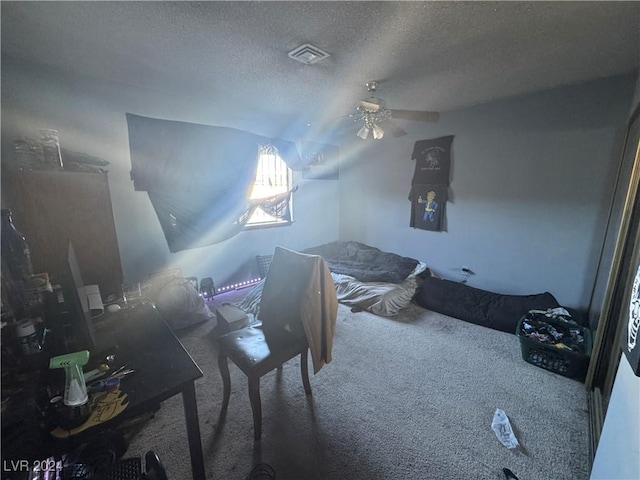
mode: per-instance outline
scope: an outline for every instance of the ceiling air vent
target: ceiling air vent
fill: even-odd
[[[307,65],[314,64],[330,56],[328,53],[310,44],[305,44],[296,48],[288,53],[289,57]]]

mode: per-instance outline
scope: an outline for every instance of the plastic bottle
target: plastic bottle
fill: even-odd
[[[21,348],[23,354],[28,355],[37,353],[41,350],[36,329],[32,322],[27,319],[19,321],[16,327],[16,332]]]
[[[18,231],[13,223],[11,210],[2,208],[1,213],[2,217],[1,224],[1,249],[2,261],[7,267],[14,281],[23,282],[29,278],[33,273],[29,246],[25,237],[20,231]]]
[[[47,129],[43,129],[40,131],[41,135],[41,139],[44,161],[50,168],[59,169],[63,169],[63,163],[57,130]]]

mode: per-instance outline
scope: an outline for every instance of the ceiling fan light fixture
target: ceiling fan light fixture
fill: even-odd
[[[366,140],[368,138],[370,130],[368,126],[367,125],[363,125],[359,131],[358,130],[357,136],[361,138]]]
[[[365,85],[368,91],[372,93],[374,93],[379,85],[379,81],[373,80],[365,83]]]
[[[367,139],[371,135],[376,140],[384,138],[385,131],[382,126],[387,130],[386,133],[395,137],[407,136],[407,132],[398,126],[394,121],[395,118],[423,122],[436,122],[439,118],[439,112],[408,110],[387,109],[385,101],[375,96],[379,83],[378,81],[370,81],[365,84],[371,96],[368,98],[360,101],[356,109],[358,120],[364,122],[364,126],[358,131],[357,136],[363,139]]]
[[[373,138],[377,140],[383,138],[384,134],[384,130],[378,125],[374,125],[372,129],[373,133]]]

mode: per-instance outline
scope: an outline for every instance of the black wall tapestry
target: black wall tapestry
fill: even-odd
[[[451,157],[451,147],[454,136],[445,136],[434,139],[415,142],[412,157],[416,162],[409,199],[411,203],[411,212],[410,227],[433,231],[440,231],[444,230],[445,207],[447,199],[447,189],[449,184]]]
[[[145,117],[127,113],[126,117],[128,129],[131,160],[131,177],[136,191],[146,191],[155,210],[169,248],[172,253],[192,248],[215,244],[229,239],[244,229],[244,225],[259,204],[248,199],[255,179],[260,148],[265,145],[273,145],[290,168],[302,168],[298,152],[293,142],[261,136],[236,129]],[[265,201],[261,199],[259,206],[265,210],[278,211],[285,219],[288,212],[288,201],[292,191]]]

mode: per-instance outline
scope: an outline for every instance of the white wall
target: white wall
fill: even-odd
[[[239,277],[248,278],[255,264],[254,256],[272,253],[277,243],[297,250],[338,239],[338,181],[302,179],[299,171],[294,173],[294,182],[300,188],[294,195],[294,225],[286,227],[246,231],[223,243],[173,254],[169,252],[155,213],[145,192],[135,192],[129,174],[131,168],[125,112],[153,117],[246,129],[248,124],[254,133],[280,137],[296,142],[299,138],[287,138],[286,132],[272,130],[274,122],[243,117],[243,112],[223,116],[213,103],[208,104],[155,91],[93,78],[72,76],[56,70],[28,65],[2,57],[2,168],[11,167],[13,139],[22,136],[36,136],[40,128],[58,129],[62,147],[103,158],[111,163],[108,167],[114,214],[125,281],[132,282],[143,280],[149,274],[165,268],[180,267],[186,276],[211,277],[219,285]]]
[[[634,375],[629,362],[623,356],[619,366],[606,415],[591,474],[591,480],[635,480],[640,479],[640,379]]]
[[[635,77],[628,75],[533,94],[443,114],[437,124],[400,123],[410,134],[400,138],[386,137],[379,141],[364,141],[353,136],[342,145],[343,159],[347,156],[340,186],[340,238],[362,241],[380,248],[420,259],[445,279],[461,280],[460,268],[467,265],[476,273],[468,282],[471,286],[506,294],[532,294],[550,290],[562,305],[587,310],[622,143]],[[451,198],[446,207],[446,232],[431,232],[409,228],[410,208],[408,196],[415,163],[411,158],[414,142],[453,134]]]

